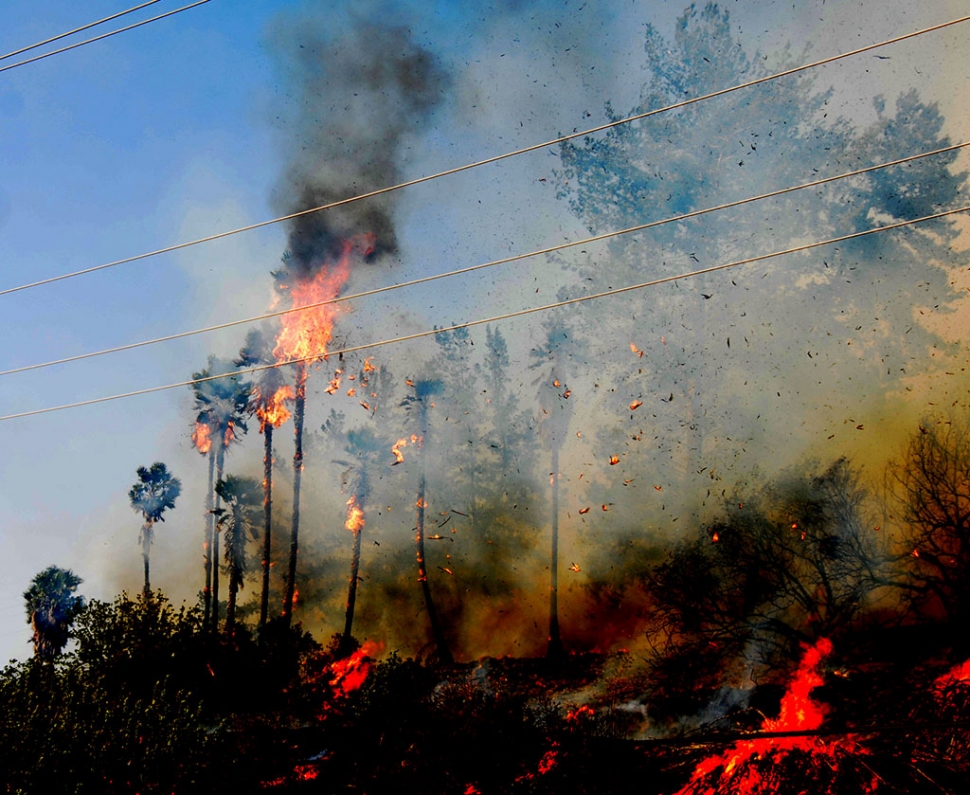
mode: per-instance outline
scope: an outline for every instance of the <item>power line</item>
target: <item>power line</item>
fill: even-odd
[[[970,15],[962,17],[856,49],[842,54],[829,57],[720,90],[601,125],[467,164],[315,207],[215,234],[75,271],[0,290],[0,296],[30,289],[195,246],[352,203],[414,186],[566,142],[697,103],[798,73],[968,21]],[[191,6],[187,6],[179,11],[199,5],[210,0],[201,0]],[[19,64],[0,68],[1,72]]]
[[[939,149],[914,155],[793,186],[631,227],[510,256],[454,270],[345,295],[303,306],[268,313],[100,350],[0,371],[0,377],[93,358],[234,327],[310,310],[333,304],[364,298],[402,288],[414,286],[449,277],[466,274],[495,266],[593,243],[720,211],[857,176],[924,158],[958,150],[970,146],[970,142],[964,142]]]
[[[338,356],[384,346],[519,317],[686,279],[777,257],[856,239],[870,235],[970,211],[970,205],[959,208],[820,241],[804,244],[786,249],[675,275],[661,277],[641,283],[494,316],[359,345],[325,352],[327,356]],[[211,381],[242,376],[286,366],[317,361],[324,355],[316,355],[237,370],[232,372],[137,390],[55,406],[0,416],[0,422],[97,404],[184,387],[190,387]]]
[[[208,3],[212,0],[196,0],[198,1],[179,8],[97,36],[11,64],[0,67],[0,73],[8,71],[65,52],[123,33]]]
[[[150,0],[139,5],[87,24],[16,50],[0,56],[0,61],[5,60],[32,50],[49,44],[92,28],[142,9],[161,1],[159,0]]]

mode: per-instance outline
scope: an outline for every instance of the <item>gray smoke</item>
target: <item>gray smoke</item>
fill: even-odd
[[[450,80],[434,55],[414,41],[408,28],[358,21],[337,39],[328,34],[317,20],[306,18],[278,33],[295,102],[284,129],[287,166],[280,191],[281,209],[288,214],[402,182],[402,161],[410,143],[425,131],[431,115],[445,96]],[[341,251],[344,241],[358,234],[371,233],[377,237],[372,256],[395,253],[398,245],[393,220],[394,193],[297,218],[289,226],[287,270],[295,277],[308,276]]]

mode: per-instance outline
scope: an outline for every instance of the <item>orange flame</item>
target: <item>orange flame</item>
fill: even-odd
[[[968,660],[955,666],[948,672],[936,679],[935,683],[936,689],[943,689],[957,684],[966,685],[970,685],[970,658]]]
[[[849,738],[830,740],[815,736],[794,736],[763,738],[739,741],[722,753],[710,756],[696,766],[690,782],[675,795],[696,795],[718,792],[729,792],[748,795],[770,791],[764,788],[765,781],[754,763],[769,756],[778,761],[794,750],[808,753],[834,768],[847,753],[866,754],[866,750]],[[761,729],[768,732],[812,731],[821,727],[827,710],[824,705],[817,703],[810,698],[810,692],[824,681],[818,670],[823,658],[832,652],[832,643],[824,638],[807,650],[791,684],[782,701],[778,719],[764,719]],[[875,790],[875,786],[864,791],[871,792]]]
[[[197,421],[191,437],[193,443],[200,453],[204,455],[209,453],[211,446],[211,432],[209,427],[205,424]]]
[[[410,438],[405,437],[400,439],[392,446],[391,451],[395,457],[395,460],[392,465],[393,466],[404,462],[404,457],[400,449],[410,444],[418,444],[419,438],[416,434],[412,434]]]
[[[331,301],[338,296],[349,275],[351,257],[355,253],[363,254],[373,246],[374,235],[360,235],[345,241],[342,252],[337,261],[321,268],[313,278],[298,281],[289,286],[291,308],[304,310],[291,312],[281,316],[282,328],[278,336],[274,354],[279,361],[290,360],[309,360],[325,358],[332,336],[335,317],[340,310],[338,305],[323,302]]]
[[[370,641],[366,641],[359,649],[347,658],[334,662],[330,667],[331,678],[330,683],[338,693],[346,696],[362,687],[373,666],[373,661],[382,651],[381,645]]]
[[[290,418],[291,414],[285,403],[293,401],[295,397],[294,389],[288,385],[282,385],[267,403],[258,402],[256,414],[260,421],[260,433],[264,432],[267,425],[278,428]],[[257,385],[254,390],[257,401],[259,400],[259,390]]]
[[[358,533],[365,526],[364,512],[357,503],[355,496],[351,496],[347,502],[348,508],[348,515],[345,524],[346,529],[354,533]]]

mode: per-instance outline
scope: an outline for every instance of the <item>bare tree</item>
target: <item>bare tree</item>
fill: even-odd
[[[885,555],[881,552],[878,534],[869,513],[867,494],[847,459],[841,458],[819,474],[800,474],[730,501],[720,519],[677,547],[649,576],[648,585],[654,600],[654,628],[671,654],[716,647],[722,659],[746,657],[751,661],[774,664],[796,657],[799,646],[848,629],[869,603],[870,595],[885,582]]]
[[[926,615],[955,621],[970,616],[970,424],[967,419],[952,416],[944,419],[926,419],[911,437],[902,456],[888,466],[888,480],[901,523],[902,550],[898,559],[902,575],[898,583],[915,609]]]

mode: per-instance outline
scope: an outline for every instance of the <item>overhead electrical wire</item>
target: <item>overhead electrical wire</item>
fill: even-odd
[[[532,307],[503,314],[432,329],[364,344],[326,351],[326,357],[339,356],[510,319],[617,295],[712,273],[778,257],[861,238],[869,235],[901,228],[970,211],[970,205],[963,207],[806,244],[675,275],[660,277],[641,283],[576,297],[536,307]],[[231,372],[64,404],[0,416],[0,422],[40,415],[201,384],[227,378],[236,378],[272,369],[322,360],[323,354],[286,360],[281,362],[241,369]]]
[[[455,276],[474,272],[499,265],[560,251],[654,228],[671,223],[685,220],[806,189],[813,188],[837,181],[908,163],[920,159],[958,150],[970,146],[970,142],[963,142],[942,148],[768,192],[751,197],[677,215],[631,227],[493,260],[467,267],[345,295],[299,307],[276,311],[192,330],[176,333],[155,338],[0,371],[0,377],[89,359],[230,328],[362,298]]]
[[[196,0],[198,1],[118,29],[113,30],[85,40],[78,42],[13,63],[0,67],[0,73],[4,72],[36,62],[46,58],[66,52],[143,26],[211,2],[211,0]]]
[[[155,4],[162,0],[149,0],[141,4],[65,32],[5,54],[0,56],[1,61],[47,45],[108,22]]]
[[[919,36],[938,31],[970,20],[968,15],[839,54],[828,57],[766,76],[621,119],[477,161],[343,199],[241,227],[71,272],[0,290],[2,296],[127,264],[235,235],[411,187],[563,143],[674,110],[792,75]],[[168,15],[202,4],[210,0],[201,1],[169,13]],[[1,72],[22,64],[0,67]]]

